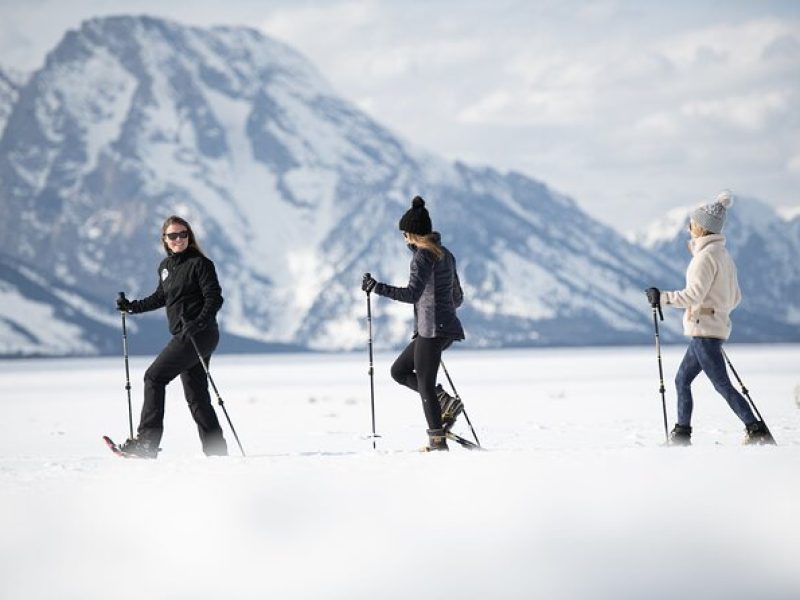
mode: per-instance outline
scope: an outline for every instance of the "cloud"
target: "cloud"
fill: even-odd
[[[668,113],[664,112],[655,113],[646,115],[638,120],[633,127],[633,131],[636,135],[647,136],[676,136],[680,131],[680,126],[676,118]]]
[[[476,103],[462,110],[458,116],[459,121],[466,123],[483,123],[490,122],[496,119],[498,115],[502,115],[514,101],[510,93],[504,90],[497,90],[484,97]]]
[[[380,18],[375,2],[363,1],[349,1],[324,4],[304,4],[296,7],[280,8],[271,12],[260,26],[271,35],[288,40],[306,39],[320,41],[341,38],[345,39],[372,24]]]
[[[780,61],[785,60],[795,61],[800,60],[800,41],[796,35],[790,33],[786,33],[777,37],[767,45],[765,47],[762,54],[762,58],[767,61],[774,60]]]
[[[308,57],[335,89],[399,135],[436,154],[522,171],[574,197],[593,215],[622,229],[656,215],[650,213],[695,200],[698,190],[715,190],[721,181],[744,182],[752,194],[779,204],[796,203],[800,125],[800,13],[791,2],[728,3],[723,11],[715,0],[643,4],[632,0],[539,0],[530,3],[517,0],[437,0],[422,3],[397,0],[273,0],[268,3],[232,0],[222,7],[212,0],[199,0],[191,5],[142,0],[135,10],[200,25],[241,23],[258,26],[267,34],[287,42]],[[31,55],[19,38],[10,47],[3,33],[18,31],[33,43],[48,48],[82,17],[131,11],[130,4],[117,0],[76,0],[68,5],[52,0],[0,4],[0,65],[15,64],[10,58]],[[642,189],[649,190],[647,208],[622,209]]]
[[[488,94],[476,103],[465,108],[458,113],[457,120],[464,124],[531,125],[537,125],[551,127],[560,125],[575,124],[590,114],[592,105],[590,96],[580,90],[566,88],[558,89],[535,90],[520,94],[515,94],[507,90],[497,90]]]
[[[700,67],[717,64],[726,64],[732,68],[750,67],[760,63],[767,48],[786,35],[792,35],[794,31],[792,23],[774,18],[761,18],[747,21],[736,25],[713,25],[684,32],[669,37],[660,43],[660,51],[679,67]]]
[[[728,124],[747,130],[758,130],[763,128],[771,116],[780,116],[789,106],[787,94],[775,91],[766,93],[754,93],[743,96],[733,97],[704,101],[690,101],[681,106],[681,113],[687,117],[713,120],[719,123]]]
[[[481,49],[471,42],[460,40],[452,41],[432,41],[417,43],[405,43],[396,45],[377,53],[359,53],[346,56],[347,65],[355,72],[361,73],[365,77],[381,79],[389,79],[405,76],[413,77],[420,70],[445,70],[453,66],[465,64],[471,59],[479,55]]]

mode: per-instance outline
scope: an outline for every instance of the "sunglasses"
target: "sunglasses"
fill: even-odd
[[[187,239],[189,235],[188,230],[183,230],[178,232],[164,233],[165,237],[172,241],[179,239]]]

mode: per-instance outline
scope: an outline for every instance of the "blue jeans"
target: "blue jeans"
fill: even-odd
[[[705,372],[717,392],[723,396],[733,411],[742,421],[746,426],[757,421],[749,405],[742,395],[733,386],[728,375],[722,353],[722,339],[699,337],[693,337],[690,342],[675,378],[675,382],[677,393],[678,425],[690,426],[693,404],[691,389],[691,383],[701,371]]]

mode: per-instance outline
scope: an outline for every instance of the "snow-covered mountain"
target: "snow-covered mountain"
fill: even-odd
[[[18,91],[0,142],[0,250],[9,269],[1,282],[4,290],[20,295],[18,265],[35,274],[42,288],[69,289],[91,325],[60,312],[56,320],[75,326],[75,344],[64,353],[107,352],[97,338],[106,336],[118,290],[139,298],[155,289],[160,223],[173,212],[190,219],[206,252],[216,262],[226,300],[220,318],[228,350],[257,349],[271,343],[320,349],[362,348],[365,343],[365,301],[358,285],[363,271],[394,284],[405,283],[409,258],[396,224],[415,193],[426,197],[434,224],[457,257],[467,301],[461,313],[471,346],[607,344],[651,341],[652,327],[642,289],[655,280],[679,285],[683,271],[587,216],[572,200],[525,176],[443,161],[401,139],[340,97],[307,60],[290,48],[251,29],[238,27],[195,28],[148,17],[113,17],[86,21],[78,31],[70,31]],[[410,334],[411,307],[374,299],[374,335],[378,347],[402,344]],[[164,337],[163,316],[132,318],[132,351],[152,351]],[[5,311],[5,325],[36,340],[41,353],[51,353],[47,329],[31,327],[22,311]],[[665,324],[665,340],[677,334],[677,324]]]
[[[18,97],[20,87],[24,84],[25,76],[17,71],[0,67],[0,133],[2,133],[10,113]]]
[[[743,296],[742,305],[736,310],[732,340],[765,340],[800,341],[800,264],[797,259],[800,255],[800,216],[786,218],[773,208],[757,199],[737,196],[732,207],[728,210],[725,228],[726,244],[737,265],[739,281]],[[683,271],[691,258],[687,248],[688,234],[687,230],[688,218],[694,207],[672,209],[662,220],[655,223],[638,238],[640,242]]]

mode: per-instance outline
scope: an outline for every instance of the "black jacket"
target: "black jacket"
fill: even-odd
[[[150,311],[166,307],[170,333],[174,335],[182,330],[181,317],[188,321],[197,321],[201,329],[211,324],[216,325],[216,314],[224,302],[213,262],[193,249],[189,248],[183,252],[170,255],[161,262],[158,268],[159,282],[156,291],[151,295],[143,299],[131,302],[131,312],[138,313]]]
[[[400,301],[414,304],[415,334],[424,337],[446,337],[463,341],[465,337],[463,329],[455,310],[463,303],[463,293],[457,273],[455,257],[443,246],[444,256],[438,260],[432,252],[419,248],[413,248],[414,255],[411,262],[409,284],[405,287],[396,287],[378,282],[373,290],[376,294]]]

